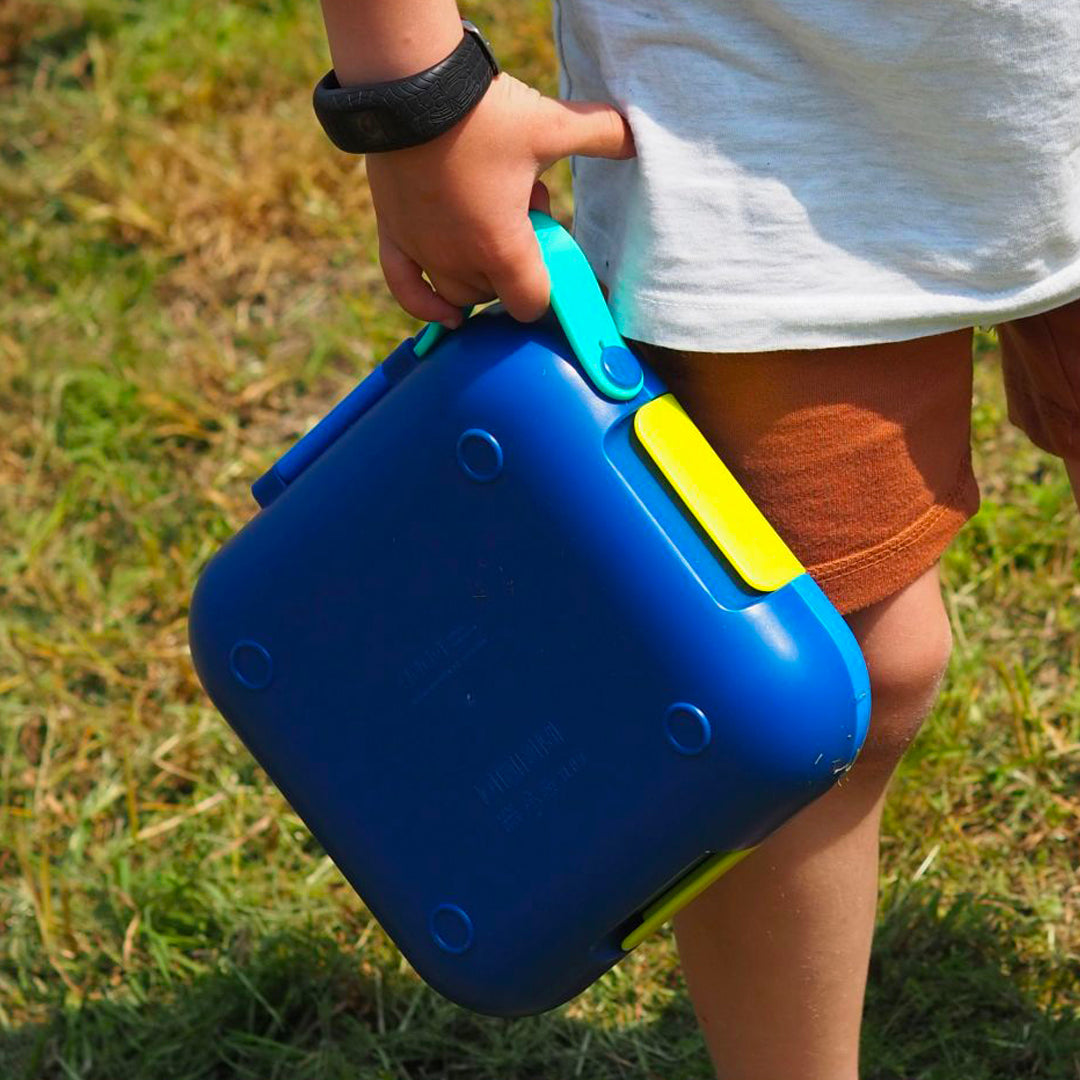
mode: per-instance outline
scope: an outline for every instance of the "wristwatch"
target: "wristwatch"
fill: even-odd
[[[482,98],[499,69],[489,44],[475,25],[462,19],[464,34],[461,42],[446,58],[423,71],[408,77],[380,83],[342,88],[332,68],[316,85],[313,98],[314,111],[330,140],[343,151],[360,154],[401,149],[431,141],[457,124]]]

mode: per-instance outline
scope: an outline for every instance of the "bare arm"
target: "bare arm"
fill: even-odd
[[[547,209],[547,195],[538,175],[559,159],[574,153],[623,159],[634,155],[632,139],[625,121],[611,106],[600,103],[565,103],[548,98],[505,73],[496,78],[479,104],[451,130],[429,143],[408,149],[368,155],[367,169],[379,230],[380,258],[389,289],[404,309],[420,319],[457,324],[462,306],[500,297],[515,318],[534,319],[547,310],[549,283],[527,216],[528,208]],[[335,70],[342,85],[384,80],[415,73],[447,57],[463,36],[455,0],[321,0]]]
[[[407,76],[438,62],[450,53],[463,36],[456,0],[322,0],[322,10],[334,66],[341,86],[380,81]]]

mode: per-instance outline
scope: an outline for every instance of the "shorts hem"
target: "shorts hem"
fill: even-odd
[[[807,567],[808,571],[843,616],[885,599],[906,587],[937,562],[962,527],[979,509],[980,497],[977,483],[971,469],[970,452],[963,461],[958,481],[945,499],[928,509],[899,533],[867,549]]]
[[[1023,433],[1036,447],[1056,457],[1074,459],[1080,458],[1080,420],[1055,401],[1028,389],[1022,401],[1010,394],[1008,402],[1008,418],[1011,424]]]

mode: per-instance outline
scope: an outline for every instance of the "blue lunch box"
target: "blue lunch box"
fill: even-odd
[[[670,393],[625,347],[580,249],[553,220],[531,215],[551,275],[553,315],[527,326],[490,307],[450,334],[435,325],[403,343],[252,487],[261,510],[206,566],[191,602],[190,639],[195,666],[211,698],[420,975],[449,999],[479,1012],[507,1016],[544,1012],[578,994],[799,809],[828,790],[854,760],[866,733],[870,708],[867,668],[848,626],[738,485]]]

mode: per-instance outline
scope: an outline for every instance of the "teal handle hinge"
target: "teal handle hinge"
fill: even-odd
[[[625,401],[636,397],[643,385],[642,369],[616,327],[600,288],[584,254],[568,232],[552,218],[538,211],[529,211],[530,218],[551,280],[551,305],[576,356],[587,376],[599,392],[614,400]],[[413,348],[418,358],[427,354],[447,331],[440,323],[428,325],[416,338]]]

